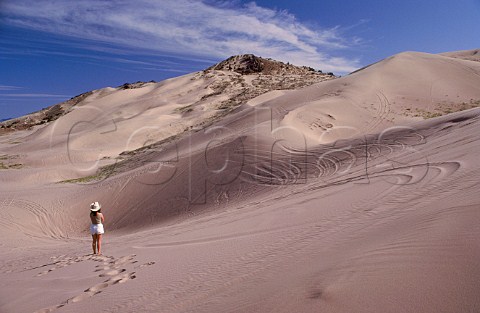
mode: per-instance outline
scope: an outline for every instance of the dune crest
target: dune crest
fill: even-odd
[[[443,53],[439,54],[441,55],[449,57],[454,58],[472,61],[480,62],[480,49],[474,49],[472,50],[467,50],[451,52]]]

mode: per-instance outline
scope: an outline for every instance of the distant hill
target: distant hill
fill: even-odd
[[[324,73],[307,66],[297,66],[270,59],[261,58],[251,54],[233,56],[202,71],[190,74],[194,76],[187,84],[182,84],[182,88],[188,86],[187,93],[191,93],[199,87],[195,81],[203,81],[207,84],[199,90],[200,98],[195,101],[185,100],[185,105],[177,110],[176,113],[190,113],[196,106],[208,103],[209,111],[222,110],[224,115],[249,100],[273,90],[290,90],[302,88],[319,82],[337,78],[333,73]],[[168,82],[172,82],[181,77],[157,83],[156,81],[127,83],[115,88],[109,87],[84,93],[73,97],[69,100],[17,118],[0,121],[0,134],[18,130],[29,129],[34,126],[41,125],[54,121],[72,111],[74,107],[83,104],[87,99],[93,100],[99,92],[103,94],[133,89],[151,88],[160,88]],[[172,92],[181,97],[185,95],[180,92],[175,93],[175,88]]]

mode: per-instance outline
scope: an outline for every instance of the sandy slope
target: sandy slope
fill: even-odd
[[[191,125],[207,118],[195,110],[192,115],[172,114],[175,109],[202,97],[205,81],[188,76],[134,90],[103,89],[92,94],[83,105],[49,125],[31,131],[1,136],[4,164],[23,163],[25,168],[1,170],[0,222],[0,280],[0,312],[374,312],[476,312],[480,309],[478,260],[480,256],[478,177],[480,169],[476,155],[480,152],[480,108],[422,121],[423,114],[449,106],[455,111],[462,102],[480,99],[480,64],[448,57],[410,52],[394,56],[351,75],[295,91],[275,91],[252,100],[205,130],[189,130],[170,142],[154,145],[118,160],[113,158],[126,149],[125,139],[140,128],[134,148],[144,146],[145,139],[160,140],[175,128],[169,124]],[[89,255],[87,206],[94,200],[102,202],[107,219],[103,256]],[[101,164],[115,164],[114,175],[84,184],[54,183],[65,176],[97,170],[97,159]],[[64,141],[77,121],[89,121],[75,129],[69,152]],[[150,123],[161,126],[154,129],[142,129]]]
[[[479,99],[478,88],[480,65],[423,53],[407,52],[396,55],[341,79],[310,87],[306,90],[291,94],[284,98],[285,109],[289,111],[282,123],[300,130],[314,143],[324,143],[358,134],[373,133],[386,127],[408,123],[406,118],[425,117],[425,112],[433,112],[442,107],[456,108],[460,103]]]
[[[480,49],[476,49],[472,50],[467,50],[451,52],[443,53],[441,55],[453,58],[475,61],[479,62],[480,60]]]

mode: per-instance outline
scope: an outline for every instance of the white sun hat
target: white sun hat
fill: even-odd
[[[92,212],[96,212],[100,210],[101,206],[98,202],[94,202],[90,204],[90,209]]]

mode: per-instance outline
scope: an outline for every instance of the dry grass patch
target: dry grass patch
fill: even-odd
[[[437,104],[433,110],[427,110],[416,108],[415,109],[407,108],[405,112],[406,116],[420,117],[424,119],[428,119],[437,117],[445,115],[470,109],[480,107],[480,100],[471,99],[469,102],[453,103],[441,103]]]

